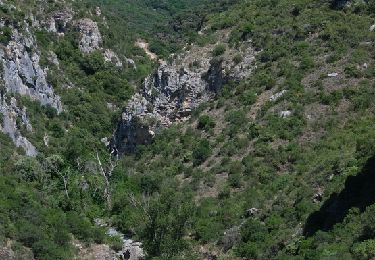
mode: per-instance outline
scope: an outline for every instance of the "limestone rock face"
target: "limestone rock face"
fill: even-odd
[[[49,32],[55,33],[61,37],[63,37],[67,31],[75,30],[79,32],[80,39],[79,40],[79,48],[82,53],[87,54],[97,50],[101,51],[106,62],[111,62],[118,67],[122,67],[122,62],[118,56],[113,50],[107,49],[102,49],[102,36],[99,29],[98,24],[89,18],[85,18],[77,20],[74,19],[74,11],[70,8],[67,7],[66,10],[63,10],[56,12],[49,17],[43,21],[36,21],[32,16],[31,20],[33,20],[34,27],[41,28]],[[96,16],[101,16],[101,11],[98,6],[95,10]],[[102,18],[105,20],[105,17]]]
[[[117,55],[116,53],[109,49],[106,49],[104,52],[104,60],[107,62],[111,62],[116,65],[114,66],[120,67],[124,66],[123,65],[121,61]]]
[[[15,93],[28,96],[32,99],[38,101],[43,105],[49,105],[57,110],[58,114],[62,111],[62,107],[60,97],[54,93],[52,86],[48,84],[46,78],[48,70],[41,67],[39,63],[40,58],[39,54],[36,50],[35,41],[27,27],[26,34],[21,34],[14,28],[13,39],[6,47],[5,50],[0,50],[0,62],[3,68],[3,75],[4,85],[7,93]]]
[[[80,19],[77,23],[77,28],[80,33],[81,37],[79,44],[79,47],[82,53],[90,53],[95,50],[101,49],[102,37],[99,30],[97,23],[88,18],[83,18],[85,19]]]
[[[38,48],[34,34],[34,30],[44,30],[52,33],[56,33],[59,37],[64,37],[65,33],[75,30],[79,31],[79,48],[84,55],[98,50],[103,54],[104,58],[107,62],[112,62],[115,66],[122,67],[122,62],[116,53],[111,50],[101,48],[102,38],[97,23],[88,18],[77,20],[74,19],[74,11],[68,6],[64,9],[50,14],[41,20],[36,19],[37,15],[29,13],[25,21],[11,22],[4,18],[0,18],[0,28],[6,26],[12,30],[11,40],[4,46],[0,46],[0,87],[1,101],[0,114],[2,114],[2,120],[0,130],[10,136],[17,146],[23,148],[29,156],[35,156],[37,152],[34,146],[25,138],[21,135],[19,127],[16,123],[16,119],[21,118],[25,118],[25,111],[17,106],[16,102],[11,102],[10,97],[13,93],[29,97],[33,100],[37,101],[43,106],[50,106],[60,113],[64,110],[59,96],[55,93],[53,88],[47,81],[48,68],[42,67],[40,63],[41,53]],[[59,61],[55,53],[49,52],[46,58],[52,63],[59,67]]]
[[[20,125],[17,125],[17,121],[24,125],[27,131],[32,131],[32,127],[27,116],[26,109],[18,107],[15,97],[10,98],[11,94],[19,94],[23,96],[27,96],[44,106],[48,105],[55,109],[58,113],[62,112],[62,105],[59,96],[55,94],[52,86],[48,84],[46,80],[48,69],[41,67],[39,62],[40,58],[40,54],[35,43],[35,40],[27,24],[25,24],[22,32],[15,28],[13,28],[12,40],[5,47],[0,49],[0,72],[1,76],[0,89],[0,114],[2,114],[2,121],[0,125],[0,131],[8,135],[14,142],[17,147],[23,148],[28,156],[37,156],[37,151],[33,144],[23,136],[20,131]]]
[[[222,57],[216,58],[211,58],[211,52],[215,45],[204,47],[194,46],[192,49],[177,57],[170,63],[162,61],[156,71],[145,79],[142,87],[140,91],[132,97],[124,111],[112,138],[110,144],[112,151],[119,154],[133,152],[138,144],[146,144],[150,143],[155,132],[161,126],[167,127],[176,122],[180,122],[188,120],[192,110],[201,104],[213,98],[222,87],[226,83],[230,80],[242,79],[251,75],[254,68],[255,53],[249,44],[241,54],[243,58],[241,62],[237,63],[233,62],[233,56],[239,54],[232,50]]]
[[[0,97],[0,114],[2,114],[2,122],[0,125],[0,131],[8,135],[13,141],[17,147],[23,148],[28,156],[33,156],[33,157],[37,155],[37,149],[33,146],[31,142],[21,135],[19,128],[17,124],[17,119],[20,119],[21,125],[25,126],[26,130],[32,131],[32,127],[27,116],[26,112],[26,108],[21,109],[17,107],[17,104],[15,98],[11,98],[8,102],[4,96]]]
[[[50,32],[58,33],[63,34],[69,27],[71,22],[73,18],[73,12],[70,10],[63,10],[65,11],[61,11],[57,12],[51,17],[44,22],[46,30]]]

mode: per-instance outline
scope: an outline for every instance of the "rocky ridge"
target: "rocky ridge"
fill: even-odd
[[[28,96],[32,99],[38,101],[43,105],[49,105],[54,108],[59,114],[62,110],[62,105],[59,96],[55,94],[52,86],[47,83],[47,76],[48,68],[42,68],[39,63],[40,57],[34,38],[27,24],[25,24],[25,32],[23,33],[16,29],[13,29],[12,39],[5,48],[0,50],[0,62],[2,63],[4,84],[7,93],[16,93],[21,95]]]
[[[109,145],[113,153],[120,154],[129,152],[133,152],[138,144],[146,144],[151,142],[153,136],[160,126],[168,127],[175,122],[182,122],[188,120],[193,109],[197,107],[201,104],[213,98],[217,92],[223,85],[232,80],[239,80],[250,76],[254,68],[256,51],[251,47],[251,40],[242,46],[240,51],[232,49],[227,50],[225,54],[218,57],[212,58],[212,53],[216,45],[209,45],[204,47],[196,46],[189,46],[189,50],[185,50],[183,54],[174,57],[173,61],[169,63],[161,60],[159,66],[154,73],[145,79],[141,90],[132,97],[124,111]],[[240,55],[242,60],[237,61],[234,57]]]
[[[16,122],[18,118],[25,125],[28,131],[32,131],[31,125],[27,118],[26,108],[18,108],[16,100],[12,95],[17,94],[23,96],[27,96],[31,99],[40,102],[41,105],[50,106],[59,113],[63,110],[60,98],[54,91],[53,87],[47,82],[47,76],[48,68],[42,68],[40,64],[40,53],[38,50],[35,39],[32,34],[29,26],[26,22],[22,22],[25,29],[21,30],[8,24],[4,19],[0,23],[0,27],[9,26],[12,31],[11,39],[6,46],[1,46],[0,51],[0,69],[1,78],[0,95],[0,112],[2,116],[0,131],[8,135],[14,142],[16,146],[24,149],[27,155],[32,156],[37,156],[37,150],[31,142],[21,135],[20,129]]]
[[[74,30],[79,33],[79,49],[84,54],[88,54],[94,51],[101,51],[106,62],[111,62],[118,67],[123,67],[122,61],[114,51],[102,48],[102,37],[97,23],[89,18],[85,18],[77,20],[74,19],[74,11],[68,7],[65,9],[51,14],[47,14],[45,19],[37,20],[35,14],[28,14],[23,21],[14,22],[6,18],[0,18],[0,29],[5,28],[11,30],[10,40],[6,43],[0,44],[0,73],[1,79],[0,92],[1,96],[0,105],[0,113],[2,116],[0,131],[11,137],[17,147],[23,148],[28,156],[36,156],[37,151],[33,144],[22,135],[18,125],[16,124],[17,120],[28,126],[26,130],[31,131],[32,128],[29,122],[24,122],[27,117],[25,108],[21,108],[17,106],[16,99],[11,96],[15,94],[28,97],[32,100],[39,102],[43,106],[49,106],[55,109],[59,115],[63,110],[63,106],[60,99],[60,96],[56,94],[52,85],[47,82],[48,67],[44,67],[40,64],[41,56],[41,52],[37,44],[34,34],[34,30],[43,30],[48,32],[57,34],[59,37],[63,37],[67,31]],[[59,62],[55,53],[50,53],[52,62],[58,66]],[[101,15],[100,9],[97,8],[96,15]],[[6,3],[0,2],[0,5],[5,5],[10,8]],[[12,7],[11,10],[16,10],[16,7]]]

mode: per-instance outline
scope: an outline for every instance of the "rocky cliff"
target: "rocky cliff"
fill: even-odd
[[[7,27],[12,31],[10,40],[5,46],[1,46],[0,50],[1,84],[0,89],[1,93],[0,108],[0,112],[3,116],[2,125],[0,129],[2,132],[8,134],[15,143],[17,147],[22,147],[28,156],[35,156],[37,153],[36,149],[26,138],[21,135],[19,128],[16,123],[17,119],[27,126],[26,129],[32,132],[32,128],[28,120],[25,108],[19,108],[13,95],[17,95],[26,96],[33,100],[37,101],[44,106],[50,106],[55,109],[58,113],[62,112],[62,105],[59,96],[55,94],[53,87],[47,83],[47,76],[48,68],[42,68],[40,64],[40,54],[34,37],[28,24],[25,21],[15,25],[9,24],[9,21],[3,20],[0,23],[0,28]]]
[[[96,22],[89,18],[75,19],[75,12],[67,5],[65,9],[48,13],[42,13],[45,7],[41,6],[39,11],[36,14],[30,13],[26,15],[25,20],[14,20],[9,17],[0,18],[0,37],[7,31],[9,39],[0,43],[0,92],[1,96],[0,103],[0,114],[2,114],[2,120],[0,126],[0,131],[10,136],[16,145],[24,149],[27,155],[35,156],[37,151],[33,144],[23,136],[16,122],[19,121],[26,126],[27,131],[32,131],[31,125],[27,120],[27,115],[26,108],[17,106],[17,96],[25,96],[33,100],[38,102],[43,106],[49,106],[56,110],[57,114],[63,112],[63,106],[60,96],[56,94],[54,88],[47,80],[47,76],[49,72],[48,67],[41,65],[42,53],[37,43],[35,35],[35,31],[42,31],[57,35],[59,37],[64,37],[65,33],[71,31],[77,31],[79,36],[78,43],[78,48],[84,55],[96,51],[101,52],[105,61],[114,63],[117,67],[122,67],[122,63],[117,54],[113,51],[102,47],[102,37]],[[0,6],[12,13],[19,12],[17,8],[6,3],[0,2]],[[46,57],[56,65],[60,64],[56,55],[50,51],[50,57]],[[102,15],[98,7],[95,14],[98,16]]]
[[[46,76],[47,76],[48,68],[42,68],[39,63],[40,59],[40,55],[34,38],[27,24],[25,24],[25,32],[21,33],[18,29],[13,29],[12,39],[4,49],[0,51],[0,59],[3,66],[3,76],[6,93],[14,93],[27,96],[34,100],[38,101],[43,105],[49,105],[57,110],[58,114],[62,111],[62,107],[60,97],[54,93],[53,87],[47,83]]]
[[[217,46],[213,44],[204,47],[198,46],[189,46],[189,51],[187,47],[183,53],[173,58],[172,62],[159,61],[160,65],[155,72],[145,79],[140,91],[132,97],[124,111],[112,138],[110,143],[110,147],[113,152],[119,154],[133,152],[138,144],[146,144],[150,143],[155,132],[162,126],[167,127],[176,122],[180,122],[188,120],[193,109],[214,97],[217,92],[228,82],[242,79],[250,76],[255,66],[255,50],[252,48],[250,40],[238,49],[228,49],[221,55],[214,58],[212,54]]]

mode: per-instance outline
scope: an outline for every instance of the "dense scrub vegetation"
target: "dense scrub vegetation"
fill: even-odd
[[[125,173],[126,178],[115,177],[113,189],[116,195],[113,214],[115,223],[125,231],[141,234],[144,227],[129,223],[124,216],[131,212],[135,215],[139,214],[131,204],[123,205],[129,193],[146,195],[150,201],[160,201],[158,195],[173,188],[176,195],[181,193],[194,203],[195,210],[191,210],[188,223],[185,251],[176,246],[175,254],[187,257],[186,248],[194,252],[198,244],[221,251],[223,258],[244,257],[248,259],[283,258],[313,259],[332,258],[371,258],[373,252],[370,219],[372,208],[372,187],[360,179],[348,179],[360,185],[361,195],[344,191],[347,177],[365,174],[373,174],[373,168],[367,169],[373,160],[375,139],[373,127],[374,103],[370,97],[374,91],[373,59],[374,55],[373,43],[375,34],[368,30],[373,21],[372,2],[353,4],[349,7],[337,8],[328,1],[246,1],[225,12],[211,17],[212,30],[231,29],[230,45],[240,45],[241,41],[252,39],[254,45],[260,49],[258,68],[250,80],[239,83],[229,84],[221,91],[216,101],[202,107],[200,115],[193,117],[188,125],[179,125],[158,133],[152,146],[140,148],[137,154],[123,159],[123,166],[119,165],[117,177]],[[270,90],[275,93],[286,90],[285,94],[276,101],[261,101],[261,94]],[[331,216],[326,216],[336,202],[340,204],[344,209],[338,210]],[[361,196],[360,203],[349,204],[346,196]],[[225,51],[223,43],[214,50],[213,55],[222,55]],[[254,105],[260,105],[260,110],[255,119],[250,113]],[[292,116],[284,118],[279,116],[280,111],[291,111]],[[339,71],[339,79],[331,79],[328,74]],[[169,255],[167,250],[156,254],[163,257]],[[314,227],[315,232],[308,232],[310,226]],[[326,224],[333,221],[334,226]],[[256,209],[252,215],[250,209]]]
[[[75,3],[75,9],[85,11],[100,5],[108,20],[109,28],[102,28],[104,45],[135,60],[138,68],[129,67],[123,70],[105,62],[99,52],[84,56],[78,51],[75,32],[69,32],[62,39],[41,31],[35,33],[44,58],[52,49],[60,60],[60,68],[44,59],[51,72],[49,80],[61,96],[66,110],[58,116],[54,110],[24,98],[17,97],[21,105],[27,106],[35,132],[23,134],[35,143],[40,153],[37,158],[28,158],[15,148],[7,136],[0,134],[0,226],[0,242],[5,243],[7,238],[16,241],[13,248],[21,252],[24,246],[30,248],[38,259],[71,259],[75,252],[71,243],[72,237],[87,243],[109,243],[104,230],[93,225],[95,217],[110,220],[118,229],[142,241],[149,256],[164,259],[198,259],[208,252],[215,252],[224,259],[244,258],[249,259],[325,259],[369,259],[375,256],[374,206],[372,181],[375,140],[374,122],[375,32],[369,30],[375,19],[375,1],[320,1],[301,0],[292,2],[287,0],[217,1],[144,1],[89,1]],[[137,152],[120,159],[112,170],[113,161],[99,139],[111,135],[122,108],[141,81],[155,66],[133,42],[140,37],[148,40],[152,51],[163,57],[179,50],[184,42],[196,42],[202,46],[211,40],[220,29],[230,32],[229,41],[219,43],[211,56],[225,55],[228,46],[235,47],[250,39],[259,52],[256,70],[251,78],[240,82],[230,82],[219,92],[215,100],[199,107],[187,124],[176,124],[157,133],[151,145],[138,147]],[[9,33],[4,29],[0,35],[1,45],[9,41]],[[271,102],[270,95],[282,91],[283,95]],[[46,132],[50,136],[48,147],[42,143]],[[110,170],[109,185],[102,174]],[[332,215],[332,204],[341,206]],[[204,35],[197,32],[208,25]],[[107,205],[109,192],[112,198],[111,205]],[[335,78],[327,75],[335,72],[339,73]],[[111,110],[108,102],[119,109]],[[290,116],[279,116],[287,110]],[[358,184],[354,189],[349,182]],[[241,57],[234,57],[240,63]]]

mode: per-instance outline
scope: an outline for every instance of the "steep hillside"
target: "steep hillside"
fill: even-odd
[[[14,1],[0,1],[0,187],[0,259],[111,259],[115,258],[196,259],[368,259],[375,257],[374,194],[373,182],[375,147],[374,115],[375,69],[375,1],[252,0],[242,1],[229,0],[101,1]]]

